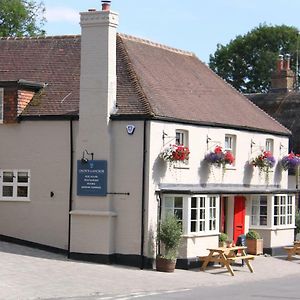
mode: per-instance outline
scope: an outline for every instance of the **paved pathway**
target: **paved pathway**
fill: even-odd
[[[235,274],[233,278],[228,272],[224,272],[219,268],[207,269],[206,273],[196,269],[187,271],[183,270],[177,270],[172,274],[113,265],[104,265],[68,260],[64,256],[13,244],[0,242],[0,300],[77,300],[86,299],[90,300],[111,299],[134,299],[141,298],[152,293],[161,294],[163,300],[163,293],[173,293],[190,289],[196,287],[220,286],[259,281],[275,278],[280,278],[300,272],[300,258],[291,262],[273,257],[257,257],[253,262],[255,273],[251,274],[247,267],[234,266]]]

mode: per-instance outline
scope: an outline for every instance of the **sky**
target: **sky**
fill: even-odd
[[[218,44],[226,45],[238,35],[243,35],[261,24],[294,26],[300,29],[300,0],[183,0],[112,0],[111,10],[120,14],[118,32],[127,34],[146,39],[173,47],[193,52],[203,61],[209,63],[209,54],[214,54]],[[46,7],[46,17],[47,21],[45,28],[47,35],[59,35],[80,34],[79,17],[79,12],[86,11],[91,8],[101,9],[101,0],[43,0]]]

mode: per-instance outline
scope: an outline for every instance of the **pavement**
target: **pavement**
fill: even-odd
[[[237,265],[233,267],[236,276],[231,276],[226,270],[218,266],[209,268],[204,273],[198,269],[188,270],[177,270],[173,273],[164,273],[151,270],[142,270],[135,268],[113,265],[105,265],[69,260],[65,256],[5,242],[0,242],[0,300],[76,300],[87,299],[91,300],[112,299],[134,299],[157,294],[163,295],[169,293],[177,293],[199,287],[216,287],[249,283],[261,282],[265,280],[276,279],[291,276],[300,272],[300,258],[288,262],[284,257],[257,256],[253,262],[254,273],[250,273],[247,266],[242,267]]]

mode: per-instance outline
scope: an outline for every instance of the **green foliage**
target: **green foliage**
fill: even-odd
[[[268,92],[270,85],[271,73],[276,69],[276,61],[279,54],[291,54],[291,67],[295,66],[296,54],[298,35],[298,29],[294,27],[282,25],[283,26],[268,26],[264,24],[255,28],[243,36],[239,35],[233,40],[225,46],[218,44],[216,52],[210,56],[210,60],[209,65],[211,69],[242,93]]]
[[[296,229],[296,233],[300,233],[300,212],[299,208],[296,212],[295,217],[295,223]]]
[[[45,22],[44,14],[45,10],[44,4],[42,2],[38,3],[33,0],[0,0],[0,37],[14,37],[31,36],[44,35],[45,31],[41,29]]]
[[[261,239],[260,235],[257,231],[253,230],[249,230],[249,231],[246,235],[246,239],[254,240]]]
[[[175,216],[171,215],[167,215],[165,219],[161,222],[157,237],[158,241],[162,242],[165,248],[165,253],[164,257],[168,259],[176,259],[177,255],[177,251],[180,244],[182,232],[181,224]]]
[[[226,242],[228,239],[228,235],[225,233],[221,233],[219,236],[219,242]]]

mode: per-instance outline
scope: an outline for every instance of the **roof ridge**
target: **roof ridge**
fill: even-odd
[[[30,37],[26,36],[22,37],[0,37],[0,40],[35,40],[52,39],[60,39],[77,38],[82,36],[80,35],[55,35],[53,36],[36,36]]]
[[[159,43],[155,42],[145,39],[121,33],[118,33],[118,35],[122,38],[141,43],[159,48],[173,52],[189,56],[195,56],[195,54],[193,52],[187,51],[172,47]]]

